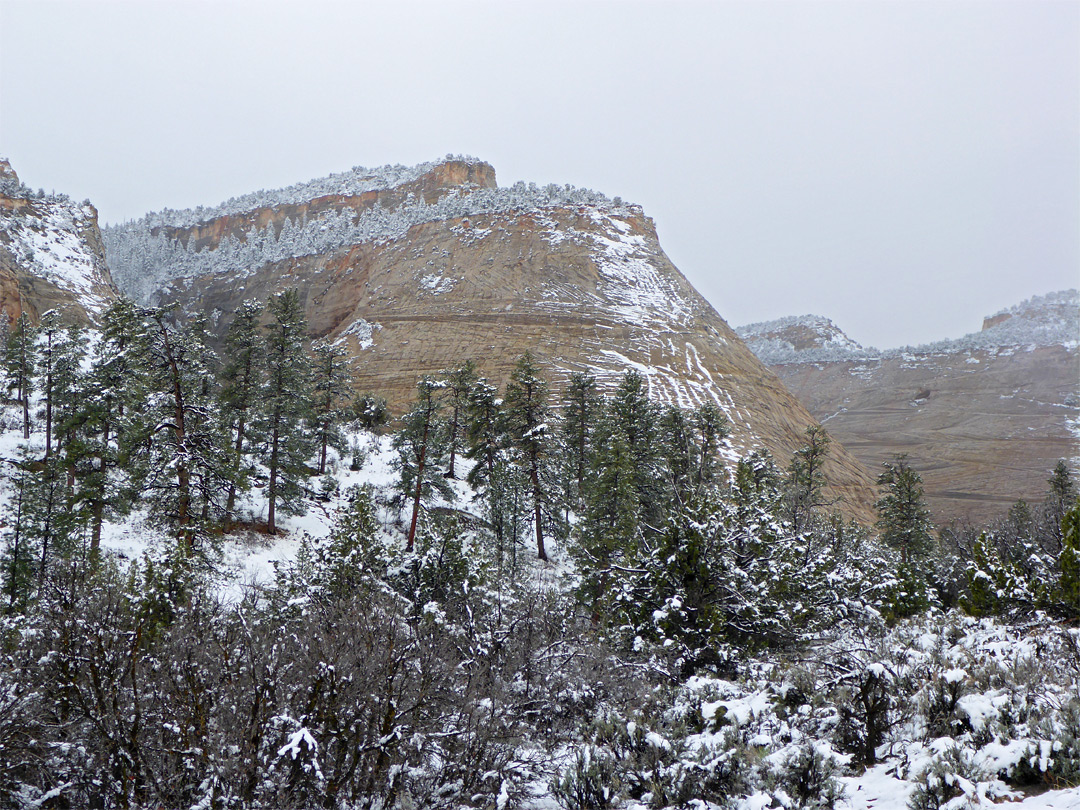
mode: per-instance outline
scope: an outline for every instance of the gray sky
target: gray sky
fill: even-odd
[[[285,185],[359,165],[410,164],[461,151],[492,162],[501,182],[571,183],[637,202],[656,220],[663,247],[731,325],[808,312],[830,316],[855,340],[882,348],[961,335],[980,328],[982,316],[1035,295],[1080,284],[1080,2],[1019,2],[416,2],[67,2],[0,0],[0,147],[26,184],[93,200],[105,223],[136,217],[149,210],[211,204],[248,191]]]

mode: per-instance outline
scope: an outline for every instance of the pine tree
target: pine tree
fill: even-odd
[[[148,354],[149,339],[145,323],[131,299],[120,297],[102,315],[100,336],[91,366],[82,425],[77,435],[83,446],[80,453],[79,472],[81,496],[90,512],[91,541],[90,556],[92,565],[96,565],[105,513],[110,511],[117,515],[126,512],[134,495],[133,490],[114,478],[112,471],[118,467],[125,422],[130,421],[130,415],[141,408],[147,387],[141,377],[144,370],[144,359]]]
[[[877,479],[878,486],[887,488],[876,505],[879,515],[877,526],[882,541],[900,551],[902,564],[915,564],[925,559],[933,548],[932,525],[929,511],[925,505],[921,476],[907,462],[905,454],[895,455],[893,462],[884,462],[884,470]]]
[[[58,346],[62,329],[59,313],[55,310],[50,310],[42,314],[38,330],[39,338],[39,370],[43,400],[42,413],[45,430],[45,460],[49,459],[52,454],[53,424],[53,413],[58,388],[56,378]]]
[[[328,447],[343,448],[345,440],[340,425],[342,418],[343,404],[351,391],[351,379],[346,352],[343,348],[330,344],[322,343],[314,347],[314,378],[313,391],[314,395],[313,418],[315,439],[319,447],[319,459],[318,474],[323,475],[326,471]]]
[[[357,396],[351,407],[353,417],[358,425],[362,428],[378,433],[389,421],[390,416],[386,400],[372,393],[365,393]]]
[[[806,442],[794,453],[787,475],[787,513],[795,534],[806,531],[818,509],[829,504],[823,494],[827,481],[823,471],[831,440],[824,428],[819,425],[810,425],[805,432]]]
[[[509,442],[505,430],[505,420],[502,411],[502,404],[497,395],[497,389],[482,378],[474,384],[468,408],[466,428],[466,457],[476,462],[467,477],[468,483],[475,489],[479,490],[489,482],[492,477],[502,449]]]
[[[455,464],[457,456],[461,451],[466,441],[466,427],[468,411],[473,389],[478,380],[475,362],[469,359],[445,373],[446,386],[445,391],[446,404],[449,412],[447,421],[448,463],[447,476],[452,479],[456,478]]]
[[[1045,521],[1050,542],[1048,545],[1056,551],[1063,547],[1064,538],[1062,532],[1062,522],[1071,505],[1075,502],[1077,495],[1077,490],[1068,466],[1064,460],[1058,460],[1048,482],[1048,489],[1043,508]]]
[[[586,489],[586,509],[579,528],[575,555],[583,575],[583,594],[592,605],[594,622],[600,617],[610,584],[617,576],[612,573],[613,566],[627,564],[626,560],[636,554],[642,542],[642,513],[640,499],[635,484],[634,455],[624,432],[608,415],[598,427],[596,447],[590,462],[590,483]]]
[[[1067,613],[1073,618],[1080,616],[1080,498],[1073,502],[1072,508],[1066,511],[1062,520],[1062,534],[1063,538],[1062,551],[1059,558],[1060,577],[1058,582],[1059,598]]]
[[[699,406],[693,413],[693,422],[696,429],[698,441],[698,455],[696,469],[696,489],[699,494],[716,482],[721,465],[719,458],[720,446],[730,434],[730,427],[727,419],[717,406],[710,402]]]
[[[998,555],[994,542],[985,532],[981,532],[975,543],[972,552],[972,559],[967,571],[968,589],[968,597],[961,601],[962,606],[969,614],[977,616],[995,615],[1001,612],[1001,605],[1006,586],[1003,580],[1004,567]]]
[[[573,372],[563,396],[562,421],[562,442],[565,448],[565,462],[571,486],[568,501],[581,509],[584,504],[584,486],[592,444],[592,437],[601,403],[595,377],[585,372]]]
[[[235,482],[230,485],[225,506],[226,520],[231,520],[234,513],[237,490],[245,485],[244,459],[252,453],[251,420],[263,388],[264,358],[259,323],[263,308],[258,303],[249,301],[237,308],[224,340],[225,360],[221,373],[222,385],[220,395],[222,416],[231,438],[233,477]]]
[[[184,558],[194,551],[198,538],[206,536],[212,520],[223,513],[222,496],[227,492],[232,473],[227,437],[222,433],[213,388],[215,357],[207,345],[207,336],[202,323],[196,320],[181,328],[171,321],[171,309],[147,310],[148,341],[137,379],[140,387],[130,392],[143,407],[131,410],[122,435],[122,454],[129,460],[136,483],[152,506],[151,516],[177,533]]]
[[[15,395],[16,401],[20,404],[22,413],[23,439],[30,439],[30,397],[33,391],[33,382],[35,378],[38,354],[37,347],[37,331],[26,312],[22,312],[9,334],[5,354],[5,366],[8,393]]]
[[[607,423],[607,434],[613,436],[620,432],[629,451],[632,474],[631,485],[636,497],[638,521],[644,533],[656,533],[664,527],[668,493],[664,485],[666,477],[662,457],[659,433],[660,411],[648,398],[648,383],[638,372],[631,370],[626,373],[610,399],[602,423]],[[596,443],[598,447],[604,443],[604,439],[598,435]]]
[[[53,404],[53,420],[57,451],[64,451],[66,462],[73,467],[76,461],[68,447],[86,416],[85,410],[92,393],[89,389],[89,377],[84,371],[87,358],[87,338],[81,326],[73,323],[62,330],[55,341],[51,399]]]
[[[411,515],[406,548],[411,552],[414,548],[421,506],[424,501],[436,495],[450,496],[451,492],[442,471],[442,464],[446,449],[446,425],[441,416],[442,403],[438,395],[444,384],[429,377],[425,377],[418,381],[416,398],[412,409],[402,417],[402,427],[394,437],[393,446],[398,450],[402,490],[411,502]]]
[[[506,387],[505,408],[509,438],[519,453],[520,462],[529,479],[531,492],[532,512],[538,559],[548,561],[544,540],[544,511],[550,497],[544,486],[544,466],[548,463],[549,439],[547,385],[530,353],[526,352],[516,363]]]
[[[30,490],[33,485],[35,474],[32,469],[34,460],[27,449],[23,448],[19,459],[13,465],[14,469],[4,475],[12,485],[12,493],[6,504],[5,521],[9,528],[3,556],[0,560],[7,604],[6,613],[14,613],[24,611],[31,599],[34,578],[33,551],[29,546],[29,539],[25,530],[27,511],[26,506],[30,498]]]
[[[306,462],[314,450],[313,443],[307,424],[310,412],[311,390],[311,367],[304,346],[305,321],[298,293],[294,288],[271,297],[268,307],[273,320],[266,327],[265,361],[266,371],[259,420],[264,445],[261,460],[267,468],[268,532],[276,533],[276,513],[279,506],[288,514],[304,514],[303,484],[309,476]]]
[[[481,378],[474,383],[466,416],[466,444],[464,455],[475,462],[465,479],[483,500],[485,516],[495,536],[497,562],[501,573],[504,560],[508,552],[515,554],[519,533],[520,504],[527,488],[520,474],[520,467],[511,460],[508,453],[509,443],[501,401],[496,388]]]

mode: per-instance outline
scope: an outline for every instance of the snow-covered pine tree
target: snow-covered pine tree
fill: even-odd
[[[648,398],[648,381],[635,370],[628,370],[608,402],[605,418],[609,434],[621,433],[629,453],[633,489],[636,495],[638,522],[643,533],[658,532],[664,524],[668,497],[665,485],[666,480],[659,433],[660,408]],[[596,445],[601,446],[604,442],[598,437]]]
[[[119,465],[119,452],[124,443],[125,422],[142,406],[141,398],[147,392],[140,376],[144,368],[142,359],[147,356],[149,336],[145,323],[133,301],[122,296],[111,304],[102,315],[100,334],[91,364],[83,421],[76,438],[82,443],[77,473],[81,495],[91,514],[90,556],[92,565],[96,565],[104,519],[107,513],[121,514],[127,511],[134,496],[132,488],[126,485],[127,473],[115,477],[112,473]]]
[[[795,534],[807,531],[820,508],[831,504],[823,495],[827,480],[823,470],[832,440],[821,425],[810,425],[804,432],[806,441],[794,454],[787,471],[786,480],[786,491],[787,515]]]
[[[446,425],[441,413],[443,404],[438,394],[446,383],[427,376],[418,380],[416,398],[410,411],[402,417],[401,427],[394,437],[393,445],[398,452],[398,462],[402,492],[411,504],[411,514],[407,539],[407,550],[413,552],[422,503],[435,495],[451,496],[442,468],[446,452]]]
[[[595,377],[587,372],[573,372],[563,395],[561,431],[561,441],[565,451],[564,456],[565,476],[569,484],[568,505],[578,511],[582,511],[584,504],[584,486],[592,445],[593,433],[601,405]]]
[[[303,485],[309,476],[307,462],[314,451],[314,443],[309,426],[311,395],[311,364],[304,346],[305,319],[297,290],[289,289],[272,297],[267,305],[273,321],[265,326],[265,382],[258,415],[259,430],[263,438],[261,460],[268,470],[267,498],[268,502],[268,532],[277,533],[276,514],[278,509],[288,514],[303,514],[305,510]]]
[[[456,458],[464,448],[468,407],[473,389],[479,378],[474,360],[469,359],[445,372],[445,398],[448,411],[447,422],[448,462],[447,476],[452,479],[456,478]]]
[[[8,394],[13,394],[21,407],[22,415],[23,439],[30,439],[30,397],[32,393],[38,358],[37,341],[37,329],[32,323],[27,313],[23,311],[9,333],[4,359]]]
[[[177,534],[182,558],[191,554],[200,538],[206,538],[212,520],[221,516],[232,470],[212,388],[216,358],[208,346],[204,325],[197,320],[181,327],[172,322],[170,309],[153,309],[145,312],[148,339],[137,377],[138,386],[130,391],[134,399],[122,435],[123,452],[138,487],[152,507],[151,516]]]
[[[905,454],[897,454],[892,461],[883,463],[884,470],[878,475],[877,484],[885,489],[876,504],[879,517],[876,525],[882,540],[900,552],[902,564],[915,565],[924,560],[933,548],[933,526],[925,503],[921,475],[909,465]]]
[[[484,514],[495,536],[495,555],[498,568],[501,574],[504,561],[509,557],[513,568],[516,564],[516,551],[521,529],[522,504],[525,500],[527,481],[521,473],[521,467],[511,459],[502,402],[495,387],[481,377],[474,384],[468,405],[465,428],[466,444],[464,455],[475,462],[465,479],[483,501]]]
[[[544,539],[544,513],[551,499],[551,493],[544,488],[545,467],[550,461],[549,412],[547,402],[548,386],[530,352],[526,351],[519,359],[511,373],[505,391],[505,412],[509,437],[519,454],[519,462],[527,474],[530,482],[533,519],[538,558],[544,561],[548,560]]]
[[[57,393],[56,375],[60,336],[64,328],[59,313],[55,310],[49,310],[42,314],[38,328],[39,340],[39,364],[40,384],[43,401],[40,417],[44,418],[45,440],[45,459],[48,460],[52,454],[53,428],[53,414]]]
[[[53,420],[56,452],[63,451],[69,463],[73,460],[67,446],[71,441],[77,428],[84,418],[84,411],[91,393],[88,389],[88,380],[84,367],[87,356],[88,339],[83,328],[77,324],[68,324],[57,334],[54,344],[52,384]]]
[[[1062,529],[1063,543],[1059,561],[1060,575],[1058,585],[1058,597],[1067,615],[1074,619],[1080,616],[1080,499],[1075,499],[1071,508],[1066,511],[1062,520]]]
[[[345,404],[352,389],[352,375],[349,367],[348,354],[342,347],[327,343],[319,343],[314,347],[313,380],[313,415],[314,437],[319,449],[318,474],[326,474],[328,448],[332,446],[340,450],[345,446],[345,438],[341,428]]]
[[[264,367],[263,351],[264,347],[259,325],[262,308],[257,302],[249,301],[237,308],[224,340],[225,361],[221,370],[221,414],[230,438],[233,480],[230,484],[225,507],[225,520],[233,520],[237,491],[246,487],[247,478],[244,459],[253,453],[252,417],[262,391]]]
[[[1059,552],[1063,546],[1063,535],[1062,522],[1066,514],[1076,501],[1077,489],[1067,463],[1062,459],[1057,462],[1048,481],[1048,490],[1043,506],[1043,515],[1045,543],[1050,551]]]

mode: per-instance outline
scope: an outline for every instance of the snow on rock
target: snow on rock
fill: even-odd
[[[1034,297],[985,319],[982,330],[956,339],[948,339],[913,347],[909,346],[881,351],[875,348],[865,348],[849,338],[827,318],[811,315],[784,318],[737,327],[736,331],[763,362],[770,365],[876,360],[897,357],[914,363],[929,355],[954,354],[973,351],[993,351],[1003,354],[1058,344],[1075,350],[1080,344],[1080,292],[1073,289]],[[966,363],[979,363],[978,358],[969,358]]]
[[[104,294],[108,276],[103,257],[95,247],[97,228],[97,212],[87,201],[79,205],[63,195],[52,195],[37,199],[27,199],[25,205],[0,209],[0,241],[12,255],[17,264],[33,275],[43,278],[69,294],[91,315],[101,314],[111,300]]]
[[[375,329],[381,328],[380,324],[369,322],[362,318],[357,317],[339,334],[338,338],[334,341],[334,345],[338,345],[345,341],[348,336],[354,336],[357,346],[361,349],[367,349],[374,345],[373,333]]]
[[[306,202],[326,194],[352,195],[393,188],[412,182],[438,166],[438,161],[411,167],[392,166],[374,170],[358,169],[269,192],[261,192],[234,199],[215,207],[151,213],[136,221],[102,228],[109,264],[118,285],[136,300],[147,302],[173,279],[224,273],[241,279],[266,265],[297,257],[329,253],[347,246],[401,238],[415,225],[437,221],[462,220],[482,214],[529,211],[541,215],[544,209],[566,206],[596,206],[617,214],[641,210],[591,190],[552,184],[543,187],[519,182],[507,188],[452,187],[431,202],[412,194],[392,210],[379,205],[361,211],[332,209],[299,221],[288,220],[283,227],[252,228],[241,238],[225,237],[213,248],[200,249],[170,233],[169,228],[183,228],[226,215],[248,213],[260,208]],[[454,226],[456,235],[471,242],[482,239],[491,231],[466,229],[463,222]],[[477,162],[475,158],[463,157],[463,162]]]

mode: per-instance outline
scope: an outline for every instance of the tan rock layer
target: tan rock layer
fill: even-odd
[[[929,505],[938,523],[960,521],[982,526],[1001,516],[1020,498],[1036,504],[1045,497],[1048,476],[1059,459],[1071,459],[1075,470],[1080,452],[1076,435],[1068,424],[1080,418],[1080,355],[1077,350],[1058,347],[962,352],[950,355],[888,358],[882,361],[778,365],[773,368],[787,386],[847,449],[873,471],[897,453],[905,453],[923,477]]]

